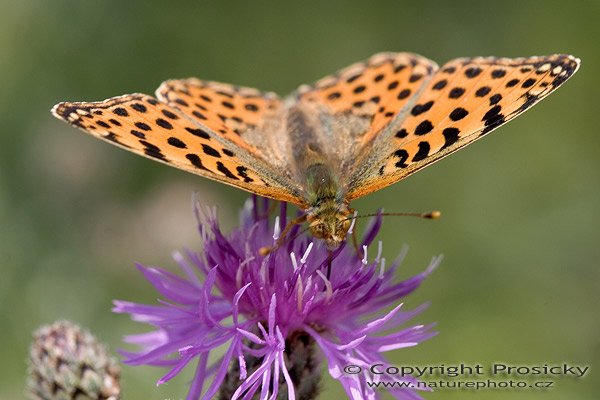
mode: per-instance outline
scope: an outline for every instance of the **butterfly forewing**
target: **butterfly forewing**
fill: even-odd
[[[565,82],[578,68],[579,60],[567,55],[552,55],[554,56],[513,59],[484,58],[458,59],[446,64],[437,72],[401,122],[391,127],[395,132],[379,161],[374,163],[367,169],[359,170],[352,180],[348,195],[350,200],[380,189],[397,181],[474,141],[520,114],[542,99]]]
[[[283,111],[282,102],[276,94],[271,92],[264,93],[252,88],[235,86],[219,82],[205,81],[191,78],[180,80],[170,80],[165,82],[157,89],[156,94],[159,100],[181,111],[200,125],[204,126],[255,155],[259,156],[273,164],[281,166],[289,161],[284,159],[285,152],[281,148],[276,152],[270,150],[278,147],[277,139],[281,142]],[[274,136],[279,133],[278,138]]]
[[[53,112],[55,116],[93,135],[134,152],[181,169],[241,188],[257,194],[303,205],[302,201],[294,191],[293,187],[282,177],[278,176],[268,164],[253,156],[225,135],[220,136],[196,123],[178,110],[150,96],[142,94],[130,94],[98,102],[60,103],[54,107]]]

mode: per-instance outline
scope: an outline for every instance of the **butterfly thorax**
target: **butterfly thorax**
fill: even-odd
[[[345,192],[341,189],[336,164],[336,157],[329,151],[324,150],[321,138],[324,136],[323,127],[315,119],[316,113],[307,112],[296,105],[292,105],[287,111],[286,125],[290,139],[290,143],[297,177],[302,181],[302,186],[305,191],[305,201],[309,206],[306,211],[310,231],[314,236],[325,240],[329,247],[335,247],[343,241],[350,225],[348,217],[350,213],[346,199]]]

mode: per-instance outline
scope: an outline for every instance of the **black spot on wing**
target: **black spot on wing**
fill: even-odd
[[[404,138],[408,136],[408,133],[406,129],[402,128],[403,129],[398,130],[395,136],[398,138]]]
[[[450,92],[448,96],[451,99],[456,99],[460,97],[464,94],[465,90],[464,88],[458,87],[454,87]]]
[[[229,109],[234,109],[234,105],[231,102],[227,101],[222,101],[221,104],[225,107]]]
[[[190,162],[191,164],[197,168],[207,171],[212,173],[212,171],[205,167],[202,163],[200,157],[196,154],[190,153],[185,156]]]
[[[487,123],[490,119],[491,120],[499,115],[502,108],[500,105],[496,105],[489,110],[488,110],[484,116],[483,115],[482,121]]]
[[[175,137],[169,137],[167,140],[168,144],[174,147],[183,149],[187,148],[186,144],[182,141],[179,139]]]
[[[120,142],[118,139],[118,136],[113,132],[109,132],[109,133],[102,137],[106,138],[105,139],[117,144],[118,144],[126,148],[130,148],[130,146]]]
[[[173,127],[171,123],[161,118],[159,118],[155,121],[157,125],[165,129],[171,130]]]
[[[355,81],[361,77],[363,75],[359,73],[359,74],[354,75],[350,77],[346,80],[347,83],[351,83]]]
[[[139,131],[133,129],[129,131],[131,132],[130,133],[135,136],[141,139],[145,139],[146,138],[145,134]]]
[[[196,110],[193,110],[192,113],[194,116],[201,120],[206,120],[208,119],[205,115],[200,112]]]
[[[121,107],[116,107],[118,108],[113,109],[113,113],[117,115],[125,117],[129,116],[129,114],[126,109]]]
[[[526,93],[525,96],[526,99],[524,103],[518,108],[517,113],[522,112],[526,110],[534,104],[538,100],[538,96],[537,95],[533,95],[529,93]]]
[[[229,178],[237,180],[239,180],[239,178],[235,175],[220,161],[217,162],[217,167],[218,171],[219,171]]]
[[[432,88],[434,89],[432,90],[440,90],[444,88],[447,84],[448,83],[446,79],[442,79],[434,84]]]
[[[210,146],[206,144],[202,144],[202,148],[204,153],[208,155],[216,158],[220,158],[221,156],[219,152],[217,150]]]
[[[413,107],[411,111],[412,116],[417,116],[427,111],[431,108],[434,103],[433,101],[430,101],[423,104],[418,104]]]
[[[450,146],[458,141],[459,137],[460,130],[458,128],[452,127],[448,127],[450,128],[445,128],[442,133],[445,139],[445,143],[441,149],[443,149]]]
[[[483,86],[478,89],[475,94],[476,97],[483,97],[490,93],[491,89],[489,86]]]
[[[414,134],[417,135],[424,135],[432,131],[433,127],[432,123],[428,120],[426,120],[422,122],[416,127]]]
[[[418,145],[418,149],[412,160],[413,162],[420,161],[428,157],[430,149],[430,144],[426,141],[420,141]]]
[[[451,74],[455,72],[456,71],[456,67],[452,66],[448,66],[450,67],[446,67],[443,69],[442,70],[443,73]]]
[[[494,69],[491,74],[492,78],[496,79],[504,77],[506,74],[506,70],[502,69]]]
[[[247,168],[243,166],[238,166],[236,169],[240,177],[243,178],[244,182],[250,183],[249,182],[255,181],[247,175]]]
[[[485,128],[482,130],[481,135],[485,135],[492,130],[501,125],[505,122],[505,117],[500,112],[502,108],[500,105],[496,105],[490,109],[484,116],[482,120],[485,124]]]
[[[177,115],[168,110],[163,109],[161,111],[167,118],[175,120],[179,118]]]
[[[140,144],[144,145],[144,153],[149,156],[152,157],[156,158],[163,161],[167,161],[167,158],[161,153],[161,149],[157,146],[144,140],[139,140]]]
[[[468,111],[465,109],[461,107],[457,107],[451,112],[449,116],[451,120],[456,121],[458,121],[464,118],[468,115]]]
[[[416,73],[414,74],[412,74],[409,79],[409,82],[412,83],[419,81],[423,76],[422,74]]]
[[[197,136],[204,139],[210,139],[210,135],[206,132],[202,130],[197,128],[193,128],[185,127],[185,130],[192,134],[192,135]]]
[[[147,107],[140,103],[135,103],[131,105],[131,108],[141,113],[143,113],[147,112]]]
[[[411,92],[411,90],[409,89],[404,89],[398,94],[397,98],[401,100],[406,98],[410,96]]]
[[[399,161],[394,165],[398,168],[405,168],[409,165],[405,163],[407,161],[409,156],[408,152],[404,149],[400,149],[393,153],[394,156],[399,158]]]
[[[490,96],[489,100],[490,104],[490,106],[492,106],[496,104],[502,99],[502,95],[500,94],[495,94],[491,96]]]
[[[473,78],[479,75],[482,71],[482,69],[478,67],[470,67],[465,70],[465,76],[468,78]]]
[[[233,98],[234,96],[233,94],[225,91],[220,90],[222,91],[216,91],[216,93],[222,96],[229,98]]]
[[[134,125],[138,128],[144,131],[150,131],[151,129],[151,127],[150,126],[143,122],[136,122]]]
[[[199,103],[194,103],[195,106],[200,109],[204,111],[208,111],[207,107],[206,107],[203,105]]]

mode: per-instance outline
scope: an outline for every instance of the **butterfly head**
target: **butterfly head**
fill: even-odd
[[[329,248],[336,248],[345,238],[352,223],[350,216],[353,211],[344,204],[340,204],[336,202],[331,202],[331,204],[326,203],[319,207],[313,208],[308,212],[307,220],[309,224],[309,228],[313,236],[324,240]]]

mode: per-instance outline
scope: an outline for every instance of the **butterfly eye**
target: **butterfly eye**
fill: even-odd
[[[340,221],[338,227],[341,232],[345,237],[345,235],[348,231],[349,230],[352,223],[352,219],[346,219],[348,218],[341,220]]]
[[[318,224],[311,225],[310,228],[312,235],[318,238],[324,238],[326,229],[325,225],[322,223],[316,223]]]

